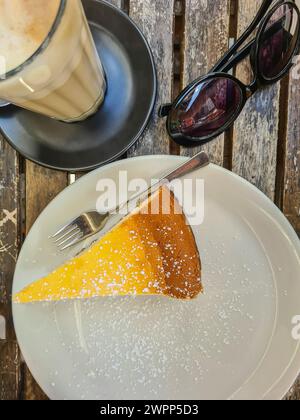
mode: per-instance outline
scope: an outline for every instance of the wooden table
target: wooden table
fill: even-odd
[[[300,160],[300,70],[294,73],[278,84],[258,93],[249,102],[233,129],[205,148],[214,162],[231,170],[253,183],[277,204],[300,235],[300,184],[299,180]],[[157,67],[159,82],[158,104],[170,101],[183,86],[200,75],[205,74],[228,47],[230,40],[242,32],[255,13],[262,0],[173,0],[111,0],[111,2],[124,9],[145,33],[153,51]],[[16,153],[4,140],[0,138],[0,337],[0,399],[45,399],[46,397],[35,382],[21,356],[14,332],[11,310],[11,286],[17,256],[25,237],[38,215],[53,198],[70,183],[70,174],[48,170],[27,161]],[[164,121],[159,121],[155,112],[149,127],[135,147],[128,153],[128,157],[149,154],[172,154],[193,155],[197,150],[184,150],[171,143],[166,132]],[[245,81],[251,76],[248,63],[237,68],[237,75]],[[300,383],[288,394],[287,399],[300,399]],[[5,319],[6,333],[3,328]]]

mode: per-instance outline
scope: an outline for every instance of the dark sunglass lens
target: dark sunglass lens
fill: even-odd
[[[215,78],[199,83],[180,103],[176,108],[171,111],[170,116],[170,130],[173,135],[179,134],[200,139],[213,135],[219,131],[230,122],[239,110],[242,102],[243,95],[239,84],[232,79],[224,77],[215,77]]]
[[[293,6],[289,4],[285,4],[278,7],[270,19],[263,34],[260,42],[259,57],[259,64],[260,70],[263,76],[268,79],[274,79],[282,73],[286,68],[290,62],[296,50],[299,28],[299,21],[298,14]]]

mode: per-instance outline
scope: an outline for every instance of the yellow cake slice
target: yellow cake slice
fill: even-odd
[[[146,202],[128,216],[89,249],[66,263],[47,276],[31,284],[13,297],[15,303],[27,303],[43,301],[58,301],[70,299],[84,299],[103,296],[128,295],[162,295],[182,299],[193,299],[202,291],[200,258],[193,234],[179,204],[172,193],[164,186]]]

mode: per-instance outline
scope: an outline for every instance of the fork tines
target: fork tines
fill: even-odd
[[[83,237],[83,233],[79,227],[75,222],[70,223],[72,224],[68,224],[61,228],[52,236],[50,238],[55,240],[54,242],[61,251],[63,251],[70,247],[75,245],[81,241]]]

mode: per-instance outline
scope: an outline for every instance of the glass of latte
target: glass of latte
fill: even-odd
[[[82,7],[81,0],[0,0],[0,96],[1,100],[10,102],[16,105],[52,118],[67,122],[81,121],[95,113],[104,100],[106,89],[105,75]]]

